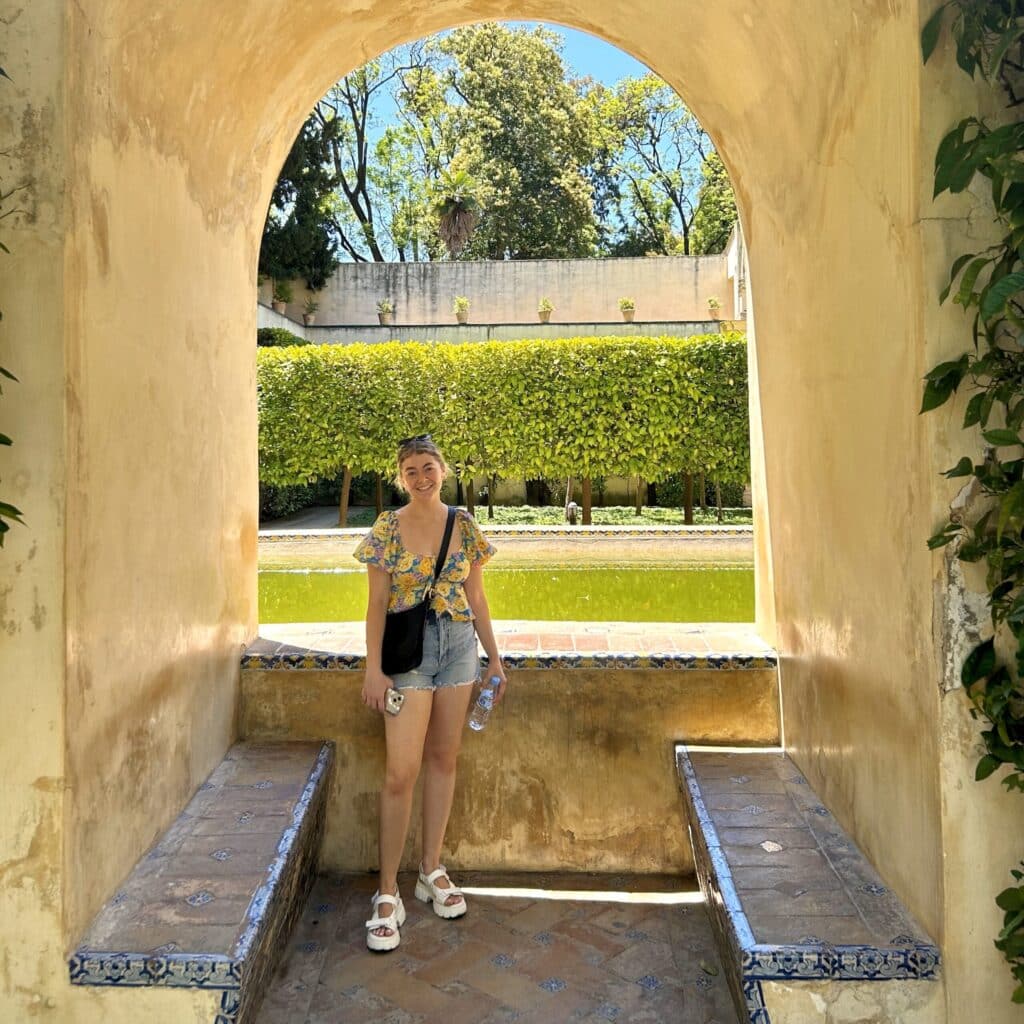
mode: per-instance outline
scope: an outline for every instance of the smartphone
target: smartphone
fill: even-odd
[[[389,714],[396,715],[400,712],[405,698],[403,694],[394,688],[388,688],[385,693],[384,709]]]

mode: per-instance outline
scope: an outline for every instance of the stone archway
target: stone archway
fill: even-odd
[[[10,708],[34,700],[0,750],[13,831],[0,867],[8,887],[2,929],[9,945],[27,934],[15,982],[3,982],[0,1003],[20,1020],[37,997],[68,1008],[64,1019],[91,1020],[84,998],[67,993],[58,954],[223,752],[233,733],[239,650],[256,628],[256,500],[253,276],[262,220],[276,172],[307,109],[337,76],[400,42],[475,19],[543,17],[592,32],[636,55],[684,96],[714,139],[737,188],[756,297],[755,462],[763,456],[758,544],[761,623],[778,639],[790,746],[817,788],[926,927],[942,940],[947,923],[974,912],[989,935],[988,912],[968,910],[1015,858],[1006,848],[983,853],[991,869],[942,864],[947,820],[940,806],[971,759],[962,711],[938,694],[944,635],[933,636],[935,565],[922,543],[947,496],[934,482],[949,456],[945,428],[916,419],[919,379],[952,336],[932,302],[951,238],[967,228],[927,222],[931,150],[957,108],[951,63],[919,68],[917,34],[933,3],[863,0],[817,8],[786,0],[764,7],[693,0],[556,0],[550,4],[449,0],[434,4],[309,0],[287,10],[263,0],[184,1],[160,8],[142,0],[99,0],[86,6],[47,1],[19,9],[9,25],[19,143],[11,158],[13,173],[34,180],[31,214],[11,237],[14,277],[0,286],[12,364],[25,383],[4,400],[17,446],[7,471],[31,525],[7,542],[13,582],[4,592],[0,687]],[[994,1022],[1009,1012],[1001,993],[988,994],[1001,965],[952,943],[950,1012],[968,1005]],[[964,217],[966,200],[950,201],[949,217]],[[942,738],[955,734],[944,764]],[[993,809],[977,819],[991,831]]]

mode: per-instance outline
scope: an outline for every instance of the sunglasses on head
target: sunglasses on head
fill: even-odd
[[[399,441],[398,446],[400,449],[417,442],[427,442],[432,441],[432,436],[428,433],[405,438]]]

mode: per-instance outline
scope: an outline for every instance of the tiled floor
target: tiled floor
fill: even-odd
[[[773,649],[759,637],[752,625],[737,623],[664,623],[498,620],[493,623],[501,651],[529,654],[544,651],[667,653],[770,655]],[[266,624],[260,627],[260,640],[253,645],[251,651],[276,650],[279,644],[325,652],[365,654],[365,625],[359,622]]]
[[[702,903],[664,905],[470,894],[470,910],[461,920],[443,921],[412,897],[414,877],[400,879],[408,914],[399,949],[386,955],[367,952],[363,923],[369,915],[369,899],[377,884],[374,875],[319,878],[291,942],[288,956],[268,995],[256,1024],[342,1024],[371,1021],[392,1024],[482,1024],[579,1022],[733,1024],[737,1021]],[[675,878],[458,874],[455,881],[464,886],[522,887],[552,890],[677,891],[691,886]]]

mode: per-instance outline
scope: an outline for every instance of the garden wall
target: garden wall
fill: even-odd
[[[707,299],[717,297],[722,305],[722,316],[733,317],[733,287],[727,275],[725,254],[700,257],[649,257],[612,259],[343,264],[316,297],[320,304],[317,322],[328,325],[368,325],[377,323],[376,303],[386,297],[394,303],[396,324],[453,324],[452,299],[457,295],[469,298],[471,319],[478,323],[536,323],[538,299],[548,296],[556,307],[552,319],[561,321],[598,322],[620,319],[618,298],[631,296],[636,302],[637,318],[690,321],[707,319]],[[309,295],[302,282],[295,282],[293,300],[286,313],[300,323],[304,299]],[[269,304],[271,288],[268,282],[260,288],[260,300]]]

